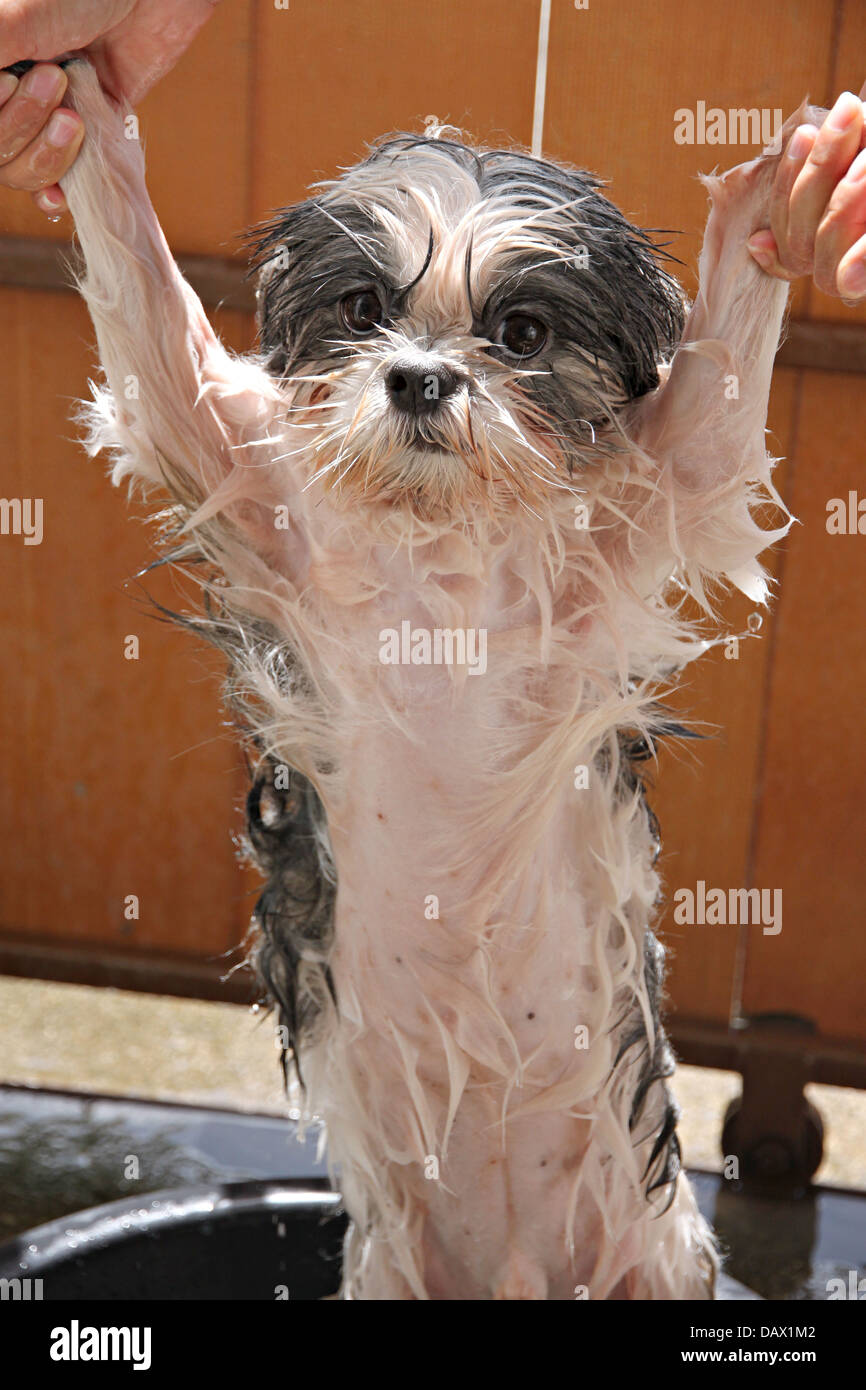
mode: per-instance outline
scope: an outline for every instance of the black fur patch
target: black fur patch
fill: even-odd
[[[299,1053],[319,1017],[327,997],[337,1006],[333,983],[327,961],[333,939],[336,881],[329,851],[325,808],[312,783],[300,772],[264,756],[251,732],[256,726],[255,712],[236,672],[244,668],[249,653],[254,650],[278,690],[309,693],[309,678],[294,652],[272,627],[256,618],[228,610],[218,588],[201,579],[203,614],[171,610],[148,593],[148,601],[164,620],[187,628],[227,657],[229,664],[223,696],[234,716],[239,732],[260,759],[246,802],[246,832],[242,844],[245,857],[266,880],[253,914],[254,937],[248,960],[285,1030],[279,1054],[285,1082],[293,1065],[303,1087]],[[165,553],[142,573],[146,573],[166,563],[208,570],[208,563],[186,543]]]
[[[614,1071],[634,1048],[639,1049],[640,1065],[629,1116],[629,1130],[639,1143],[641,1137],[637,1133],[646,1110],[651,1091],[659,1084],[663,1087],[664,1102],[661,1121],[657,1128],[643,1174],[646,1198],[658,1190],[669,1187],[667,1199],[661,1211],[667,1210],[674,1200],[677,1178],[681,1169],[681,1151],[676,1129],[681,1111],[664,1083],[675,1071],[675,1058],[662,1025],[661,1008],[664,992],[665,948],[648,925],[644,937],[644,977],[655,1041],[651,1048],[643,1015],[636,1009],[630,1024],[624,1024],[614,1064]],[[651,738],[625,730],[618,731],[619,753],[618,794],[631,796],[639,789],[650,832],[655,842],[655,860],[660,850],[658,821],[648,802],[644,766],[655,754],[655,743],[664,738],[699,738],[703,736],[676,721],[661,704],[653,710],[655,718]]]
[[[260,978],[277,1006],[280,1025],[286,1030],[281,1056],[284,1079],[288,1080],[288,1067],[293,1062],[301,1087],[303,1083],[298,1047],[317,1019],[322,1003],[315,990],[302,986],[303,961],[313,968],[313,977],[321,973],[335,1007],[337,1002],[327,958],[333,939],[333,924],[336,884],[323,872],[319,831],[325,814],[322,804],[310,781],[294,770],[289,773],[287,788],[277,789],[278,773],[285,774],[286,769],[267,762],[257,777],[247,797],[247,839],[251,857],[267,881],[255,908],[254,921],[259,933],[251,958]]]

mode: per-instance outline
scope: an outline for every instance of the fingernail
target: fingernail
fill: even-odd
[[[18,84],[18,79],[13,73],[3,72],[0,75],[0,105],[4,104],[11,96],[17,88]]]
[[[47,142],[54,147],[61,148],[72,143],[77,136],[80,129],[80,123],[77,117],[63,110],[54,112],[45,128],[45,134]]]
[[[803,158],[808,152],[812,144],[812,140],[806,131],[798,127],[795,131],[790,140],[787,147],[786,152],[787,157],[792,160],[798,160]]]
[[[858,299],[866,293],[866,263],[858,260],[846,268],[839,280],[838,287],[841,295],[853,299]]]
[[[830,129],[841,133],[848,129],[861,112],[861,103],[851,92],[844,92],[839,97],[833,107],[827,119],[827,123]]]
[[[58,68],[50,66],[38,66],[30,71],[23,79],[22,88],[28,95],[41,103],[48,103],[64,88],[64,75]]]
[[[36,196],[36,200],[41,209],[47,213],[61,211],[65,208],[65,199],[61,190],[54,184],[39,191]]]
[[[39,208],[51,222],[60,222],[64,207],[64,200],[62,195],[50,189],[45,189],[36,194],[34,200]]]

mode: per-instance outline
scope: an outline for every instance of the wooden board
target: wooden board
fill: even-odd
[[[785,116],[829,78],[834,41],[835,0],[805,0],[784,9],[784,21],[776,8],[739,0],[723,5],[665,0],[642,6],[595,4],[578,11],[569,0],[553,0],[551,32],[552,64],[548,79],[545,148],[550,155],[592,169],[611,182],[610,196],[632,220],[643,226],[674,229],[680,233],[670,250],[684,262],[683,281],[691,293],[697,284],[694,273],[708,202],[696,175],[731,166],[760,153],[760,145],[679,144],[675,140],[675,111],[705,107],[781,109]]]
[[[0,881],[0,922],[10,931],[28,930],[75,940],[213,953],[237,942],[247,915],[229,833],[243,788],[237,752],[218,709],[218,658],[156,619],[133,577],[154,555],[147,528],[129,519],[126,501],[72,440],[70,404],[86,392],[90,327],[83,305],[71,297],[4,290],[0,292],[0,331],[11,370],[0,374],[0,409],[4,423],[4,495],[44,499],[43,543],[26,546],[20,536],[4,536],[0,545],[0,645],[4,658],[1,740],[0,819],[7,851]],[[165,603],[178,599],[167,573],[147,585]],[[124,920],[124,898],[132,893],[140,899],[139,921]],[[140,639],[140,659],[124,660],[124,641],[132,634]]]
[[[698,879],[710,886],[738,887],[747,883],[759,774],[764,702],[774,633],[785,594],[764,618],[758,637],[739,641],[737,660],[727,658],[723,647],[705,655],[685,675],[682,685],[671,702],[676,711],[708,736],[701,744],[678,744],[662,751],[654,794],[650,798],[661,824],[663,853],[660,863],[666,890],[661,934],[671,951],[669,986],[674,1007],[693,1018],[728,1019],[738,961],[739,935],[736,927],[676,925],[671,908],[677,888],[695,889]],[[799,372],[776,371],[770,407],[771,451],[779,457],[791,449]],[[726,621],[721,630],[734,635],[748,632],[748,619],[756,606],[741,595],[730,596],[719,607]],[[766,555],[765,564],[772,574],[779,568],[780,551]],[[780,464],[776,483],[785,497],[788,469]]]
[[[472,4],[411,2],[385,5],[379,0],[293,0],[289,11],[260,6],[256,25],[255,168],[253,203],[257,216],[302,196],[311,179],[331,176],[363,155],[368,142],[395,130],[421,131],[428,114],[463,128],[480,140],[529,142],[531,132],[538,22],[538,8],[529,0],[472,0]]]
[[[793,1010],[814,1019],[826,1033],[866,1037],[866,930],[866,854],[864,696],[866,685],[866,535],[831,535],[826,531],[827,500],[856,491],[865,498],[866,401],[858,378],[815,372],[805,374],[795,464],[790,484],[791,506],[802,522],[792,538],[784,561],[783,594],[765,710],[765,761],[757,802],[754,885],[783,890],[783,929],[777,936],[749,930],[744,1002],[746,1011]]]
[[[149,535],[71,440],[70,403],[85,391],[92,334],[83,308],[68,296],[0,289],[3,493],[45,497],[46,537],[38,548],[5,538],[0,546],[0,640],[5,660],[0,719],[0,831],[9,850],[0,885],[0,926],[141,959],[150,951],[212,957],[241,939],[255,888],[236,866],[229,832],[238,825],[244,777],[217,699],[219,661],[184,635],[154,622],[126,583],[151,555]],[[827,536],[822,520],[827,497],[860,486],[865,428],[862,379],[794,369],[776,372],[770,416],[774,452],[790,454],[782,488],[804,521],[772,561],[783,577],[781,596],[758,641],[743,643],[736,664],[716,653],[694,666],[676,707],[718,731],[691,753],[662,753],[653,800],[662,825],[667,891],[696,883],[784,887],[784,929],[778,938],[743,929],[664,926],[674,952],[670,995],[681,1015],[725,1022],[734,998],[748,1010],[797,1009],[832,1033],[866,1037],[862,995],[866,861],[860,805],[864,775],[860,718],[864,680],[863,580],[866,538]],[[190,51],[140,108],[154,201],[177,253],[235,256],[238,232],[363,153],[366,142],[392,129],[420,129],[427,115],[454,122],[484,141],[530,143],[539,9],[536,0],[405,0],[292,0],[288,10],[238,0],[222,6]],[[682,231],[673,246],[690,289],[707,206],[697,172],[752,156],[756,148],[677,145],[673,113],[698,104],[792,109],[806,92],[822,103],[866,77],[866,10],[854,0],[804,0],[781,11],[741,0],[723,6],[667,0],[641,7],[553,0],[544,146],[546,153],[593,169],[610,180],[613,199],[639,224]],[[0,190],[0,233],[55,239],[70,235],[68,220],[52,226],[23,197]],[[794,314],[850,324],[866,316],[800,287]],[[249,316],[217,314],[220,330],[239,349],[252,343]],[[752,604],[733,599],[723,609],[730,632],[743,631]],[[141,660],[124,662],[121,640],[133,631],[142,638]],[[123,922],[122,899],[129,892],[141,897],[139,922]],[[163,601],[174,602],[169,575],[149,585]]]

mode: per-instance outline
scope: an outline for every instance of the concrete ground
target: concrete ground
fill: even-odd
[[[286,1115],[290,1109],[283,1093],[272,1019],[239,1006],[154,996],[123,991],[0,977],[0,1083],[209,1106],[247,1113]],[[680,1132],[686,1166],[717,1172],[722,1165],[719,1144],[724,1109],[740,1088],[737,1074],[682,1066],[676,1074],[675,1089],[683,1110]],[[866,1190],[866,1092],[812,1085],[806,1091],[823,1116],[826,1131],[824,1160],[816,1178],[817,1183]]]

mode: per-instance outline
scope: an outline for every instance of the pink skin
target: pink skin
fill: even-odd
[[[0,68],[25,60],[36,60],[37,65],[19,80],[12,74],[0,74],[0,186],[32,192],[35,204],[53,221],[67,208],[58,182],[77,157],[84,135],[84,125],[77,113],[61,105],[68,84],[64,71],[48,60],[73,51],[86,50],[106,91],[134,106],[177,61],[212,13],[219,0],[79,0],[62,4],[55,0],[0,0]]]

